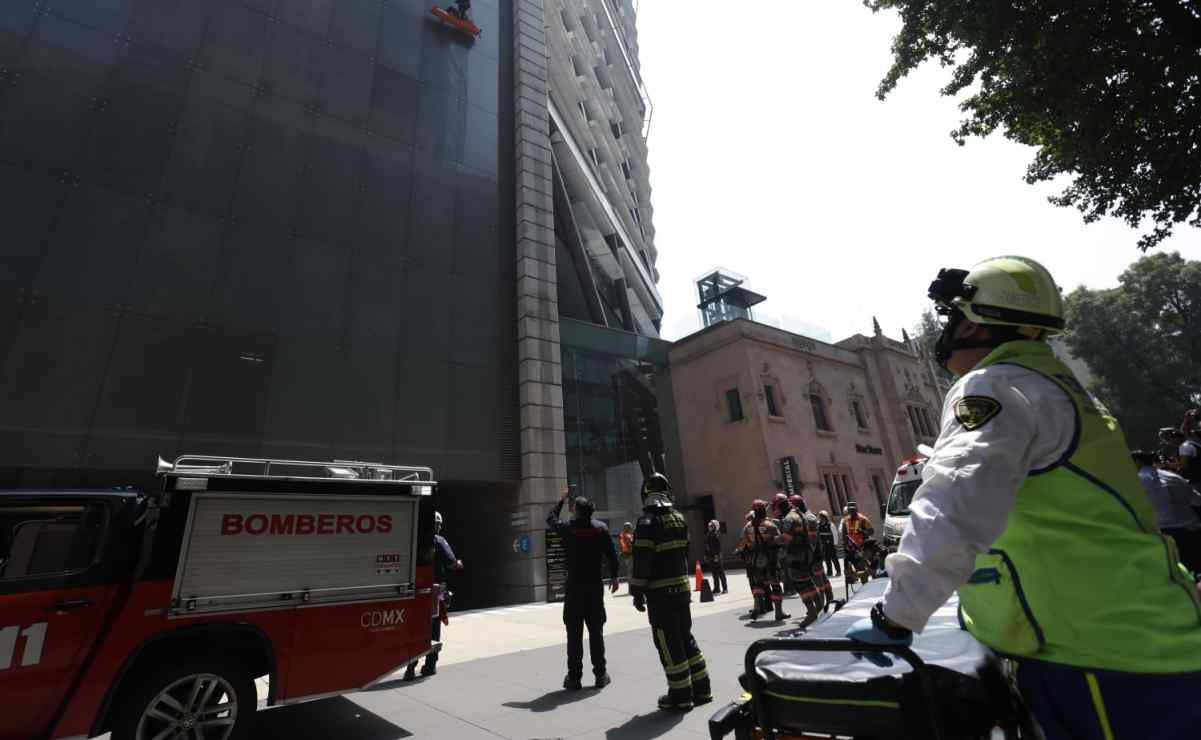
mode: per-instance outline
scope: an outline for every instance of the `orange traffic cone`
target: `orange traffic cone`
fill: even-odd
[[[694,591],[701,591],[702,583],[704,579],[701,563],[697,559],[695,569],[695,586]]]

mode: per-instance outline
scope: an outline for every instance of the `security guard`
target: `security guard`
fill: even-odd
[[[610,592],[618,591],[618,559],[614,543],[605,524],[592,518],[595,506],[584,496],[574,498],[573,519],[567,524],[560,521],[561,510],[570,495],[569,487],[547,517],[547,529],[556,531],[563,540],[567,563],[567,578],[563,617],[567,632],[567,674],[562,685],[566,690],[578,690],[582,687],[583,629],[587,624],[591,662],[597,690],[611,683],[606,668],[603,628],[606,618],[602,577],[602,564],[608,564]]]
[[[847,633],[849,637],[877,644],[906,644],[957,588],[963,625],[982,642],[1016,661],[1018,686],[1049,740],[1162,740],[1196,736],[1201,714],[1201,598],[1177,557],[1174,544],[1157,531],[1154,510],[1140,486],[1118,423],[1053,354],[1045,339],[1064,330],[1061,293],[1046,268],[1024,257],[1001,257],[980,262],[971,271],[943,269],[929,290],[946,322],[935,349],[939,363],[960,377],[946,397],[939,436],[911,505],[910,525],[886,566],[892,579],[880,603]]]
[[[753,566],[758,576],[760,593],[755,595],[759,604],[757,608],[761,615],[767,612],[769,602],[775,613],[775,621],[782,621],[790,617],[782,609],[783,593],[780,571],[780,531],[774,520],[768,516],[768,502],[757,498],[752,504],[752,520],[745,526],[743,534],[742,547],[750,552]]]
[[[669,482],[662,474],[654,473],[644,481],[642,492],[645,513],[637,522],[634,546],[633,572],[629,584],[636,610],[647,612],[655,643],[668,682],[668,693],[658,699],[659,709],[684,711],[713,700],[704,657],[692,635],[688,554],[689,537],[685,519],[672,507]]]

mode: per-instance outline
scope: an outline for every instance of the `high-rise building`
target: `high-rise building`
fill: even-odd
[[[667,352],[654,338],[660,316],[644,142],[650,106],[639,78],[633,9],[628,0],[475,0],[471,14],[484,33],[474,40],[432,17],[429,0],[99,0],[43,3],[0,1],[0,179],[4,193],[4,237],[0,242],[0,487],[154,486],[153,461],[186,452],[432,465],[442,482],[436,497],[450,538],[468,567],[456,591],[462,604],[518,601],[544,596],[541,527],[548,505],[571,479],[609,510],[607,493],[633,486],[638,458],[660,450],[650,379]]]

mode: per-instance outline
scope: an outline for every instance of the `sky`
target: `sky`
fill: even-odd
[[[914,326],[928,304],[926,289],[941,267],[967,267],[989,256],[1021,254],[1043,262],[1063,289],[1113,287],[1122,271],[1139,256],[1137,232],[1114,218],[1086,225],[1077,210],[1055,207],[1045,200],[1061,188],[1051,184],[1028,186],[1022,178],[1035,150],[995,136],[959,147],[949,136],[962,117],[955,100],[938,95],[949,71],[930,63],[910,76],[883,102],[874,97],[877,85],[891,64],[890,44],[901,23],[894,14],[874,14],[857,1],[835,0],[743,4],[705,0],[645,0],[639,3],[638,29],[642,74],[654,106],[648,142],[660,289],[664,302],[663,338],[674,340],[700,328],[694,280],[717,265],[748,277],[747,286],[769,298],[756,311],[756,318],[820,339],[840,340],[856,333],[870,334],[874,315],[890,337]],[[1157,249],[1201,260],[1201,230],[1182,226]]]

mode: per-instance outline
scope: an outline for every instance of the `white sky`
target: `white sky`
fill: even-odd
[[[914,325],[927,304],[925,290],[940,267],[967,267],[984,257],[1019,253],[1043,262],[1067,292],[1082,284],[1095,288],[1116,286],[1118,274],[1141,255],[1134,246],[1140,233],[1114,219],[1086,226],[1077,211],[1045,202],[1057,187],[1025,185],[1022,177],[1035,151],[995,136],[959,147],[947,135],[962,119],[955,102],[937,94],[949,73],[933,64],[908,77],[884,103],[873,95],[890,62],[890,42],[900,22],[895,15],[874,15],[858,2],[827,0],[744,4],[706,0],[645,0],[639,4],[639,41],[643,75],[654,105],[649,144],[660,288],[665,304],[663,338],[676,339],[700,328],[693,280],[717,265],[748,276],[748,286],[768,297],[756,315],[782,321],[785,328],[806,333],[805,325],[827,329],[835,340],[871,331],[871,316],[877,315],[885,332],[894,337]],[[1201,231],[1183,225],[1159,248],[1201,260]]]

